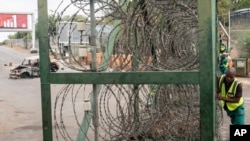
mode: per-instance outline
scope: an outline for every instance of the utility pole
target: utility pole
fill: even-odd
[[[34,12],[32,15],[31,13],[32,19],[32,45],[31,50],[34,50],[35,48],[35,32],[36,28],[34,27],[36,26],[35,23],[36,25],[35,19],[34,15],[35,16]]]

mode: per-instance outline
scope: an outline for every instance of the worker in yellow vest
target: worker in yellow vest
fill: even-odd
[[[221,54],[227,51],[225,50],[227,49],[225,44],[223,43],[221,43],[220,46],[220,52]]]
[[[221,104],[223,108],[227,113],[227,114],[231,119],[231,123],[234,125],[243,125],[245,122],[245,113],[244,102],[242,94],[242,85],[235,77],[236,71],[234,67],[229,67],[226,73],[226,74],[221,76],[218,80],[218,85],[216,99],[221,101]]]

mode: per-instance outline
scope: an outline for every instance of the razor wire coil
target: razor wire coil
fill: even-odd
[[[103,55],[101,62],[97,62],[97,71],[110,71],[114,72],[123,71],[157,71],[180,70],[195,70],[199,69],[198,30],[197,0],[166,0],[165,4],[157,5],[154,0],[142,0],[124,1],[120,4],[115,0],[98,0],[95,4],[96,8],[95,13],[97,21],[95,26],[100,28],[96,31],[98,47]],[[150,139],[156,141],[195,140],[199,140],[200,136],[199,114],[199,86],[190,84],[182,85],[168,84],[170,85],[158,84],[155,89],[150,84],[136,85],[125,85],[111,84],[109,85],[101,85],[98,91],[99,112],[100,120],[99,125],[101,133],[98,135],[101,140],[110,141],[122,141]],[[86,90],[90,88],[86,85],[67,85],[60,90],[55,100],[54,113],[54,118],[56,138],[66,140],[74,140],[77,135],[73,135],[67,128],[68,124],[64,117],[65,115],[64,110],[66,101],[71,101],[74,117],[76,124],[87,140],[92,141],[94,127],[92,121],[88,119],[89,128],[88,132],[84,133],[87,129],[83,129],[79,116],[82,117],[87,113],[81,108],[77,108],[76,104],[82,105],[83,99],[92,95]],[[84,72],[88,71],[92,71],[90,58],[85,58],[86,63],[79,62],[79,56],[74,54],[74,47],[80,43],[73,43],[70,34],[67,41],[69,57],[72,57],[70,63],[70,58],[63,56],[62,45],[59,41],[66,24],[65,24],[57,34],[57,37],[52,36],[54,42],[59,50],[59,54],[52,52],[57,58],[61,58],[64,65],[72,69]],[[78,8],[66,22],[69,24],[69,30],[75,30],[74,19],[79,14],[87,15],[88,19],[90,17],[89,1],[71,0],[72,1],[59,12],[60,7],[55,11],[51,25],[55,22],[64,23],[62,20],[68,8],[72,6]],[[218,114],[219,123],[221,123],[221,112],[218,108]],[[107,27],[112,27],[107,33]],[[90,33],[89,29],[84,33]],[[91,53],[93,48],[89,48]],[[87,24],[88,20],[83,21]],[[52,33],[49,35],[56,35]]]

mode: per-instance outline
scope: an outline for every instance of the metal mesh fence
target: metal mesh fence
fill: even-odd
[[[235,53],[231,55],[234,55],[234,58],[248,58],[250,54],[248,53],[249,51],[249,42],[248,42],[250,35],[250,9],[248,8],[243,8],[245,9],[241,9],[231,12],[230,15],[230,26],[229,24],[230,35],[231,41],[230,39],[231,48]]]
[[[185,70],[198,70],[199,66],[198,34],[198,25],[197,0],[168,0],[164,1],[146,0],[140,0],[124,1],[119,3],[115,0],[98,0],[95,4],[95,15],[97,20],[96,27],[102,27],[96,30],[98,44],[97,59],[97,71],[106,71],[115,72],[124,71],[128,72],[133,71],[161,71],[176,70],[180,71]],[[106,141],[149,140],[157,141],[196,140],[200,140],[200,121],[199,86],[188,84],[179,85],[171,84],[167,85],[163,84],[121,85],[111,84],[113,85],[101,85],[98,90],[99,113],[100,117],[99,121],[100,131],[99,138]],[[54,114],[55,132],[57,140],[75,140],[77,134],[67,127],[72,126],[72,121],[66,121],[68,113],[63,113],[64,109],[71,105],[75,123],[78,127],[79,131],[86,136],[86,140],[93,141],[93,124],[91,120],[88,121],[90,127],[87,133],[82,132],[87,130],[81,125],[81,121],[84,115],[84,108],[79,108],[78,104],[91,95],[92,88],[87,85],[66,85],[58,93],[54,105]],[[81,44],[72,42],[71,34],[67,39],[67,52],[69,56],[65,58],[63,51],[64,46],[59,41],[62,35],[58,30],[56,35],[52,29],[51,35],[56,49],[58,53],[54,52],[54,56],[61,58],[66,66],[79,71],[91,71],[92,52],[93,48],[87,45],[87,55],[81,58],[77,52],[73,54],[74,46]],[[61,1],[61,3],[67,3],[65,7],[60,7],[62,4],[54,11],[50,25],[57,23],[64,23],[63,18],[67,10],[72,6],[77,8],[66,22],[72,25],[74,19],[79,13],[89,17],[90,13],[89,8],[89,1],[76,0],[72,1]],[[218,109],[219,120],[221,118],[220,109]],[[85,34],[91,29],[86,29]],[[77,28],[72,26],[72,29]]]

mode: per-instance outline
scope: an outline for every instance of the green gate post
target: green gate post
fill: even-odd
[[[216,79],[215,70],[215,66],[216,40],[216,13],[216,0],[198,0],[198,10],[199,18],[198,20],[199,24],[198,43],[200,51],[200,71],[199,69],[200,75],[200,112],[200,127],[201,141],[214,141],[216,136],[215,135],[215,96],[214,98],[215,90],[215,77]]]
[[[53,139],[52,128],[51,99],[50,77],[49,48],[49,43],[48,32],[45,31],[48,31],[48,19],[47,0],[38,0],[38,21],[39,41],[39,45],[40,65],[40,72],[41,80],[40,78],[41,86],[41,91],[42,115],[43,135],[43,140],[46,141],[52,141]]]

